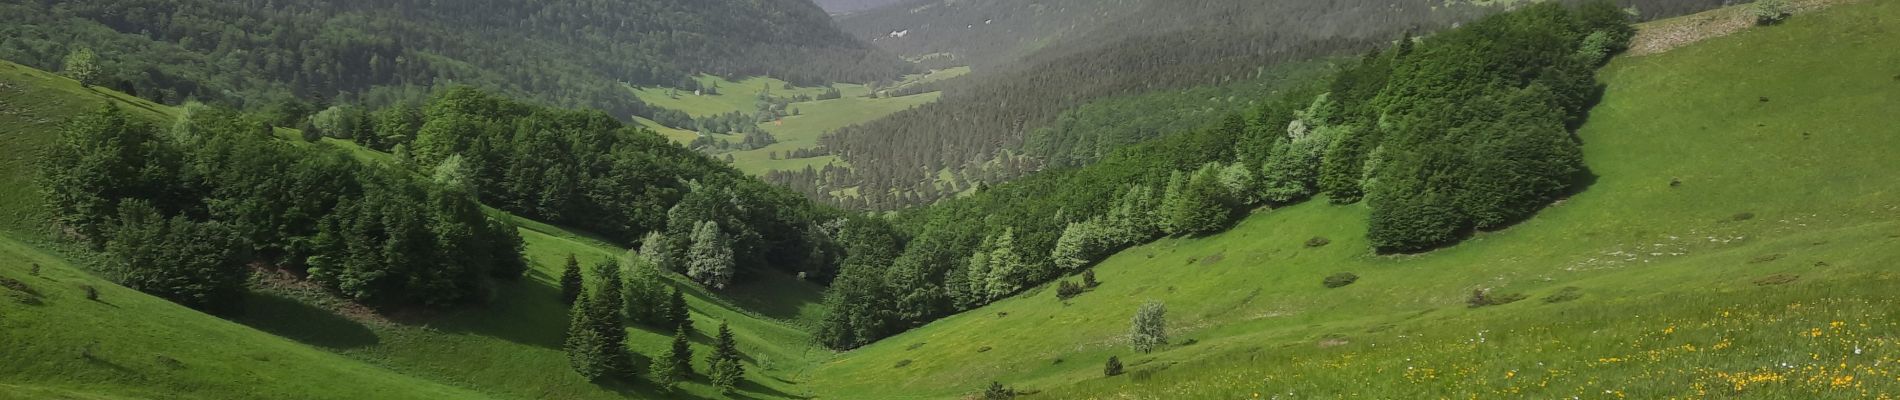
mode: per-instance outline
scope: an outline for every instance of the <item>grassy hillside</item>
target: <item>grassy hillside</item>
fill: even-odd
[[[1900,325],[1891,266],[1900,260],[1900,183],[1891,178],[1900,144],[1887,115],[1900,107],[1900,60],[1889,49],[1900,43],[1900,3],[1865,2],[1796,17],[1784,25],[1753,29],[1660,54],[1618,59],[1601,73],[1609,91],[1579,133],[1596,180],[1588,189],[1522,224],[1428,254],[1375,258],[1361,234],[1367,210],[1314,202],[1255,214],[1230,231],[1205,238],[1170,239],[1125,251],[1094,268],[1103,286],[1064,303],[1043,289],[946,319],[841,356],[810,373],[812,390],[828,395],[879,398],[942,398],[976,392],[994,379],[1044,398],[1572,398],[1867,398],[1900,390],[1900,377],[1888,365],[1900,359],[1891,331]],[[1123,336],[1139,303],[1164,300],[1173,346],[1151,354],[1133,353]],[[1499,306],[1468,308],[1465,300],[1480,288],[1528,299]],[[1356,272],[1358,284],[1325,289],[1321,279],[1337,272]],[[1130,373],[1104,378],[1103,362],[1119,356]],[[1329,246],[1307,247],[1313,237],[1330,238]]]
[[[261,278],[243,313],[225,321],[114,285],[81,267],[87,263],[47,241],[46,215],[32,180],[37,156],[55,137],[58,124],[66,118],[111,102],[153,121],[168,121],[176,111],[105,90],[84,89],[67,78],[0,61],[0,147],[8,150],[0,168],[0,182],[21,190],[7,190],[0,199],[0,277],[21,282],[38,296],[0,287],[0,379],[0,398],[536,398],[709,397],[714,391],[702,381],[684,384],[681,392],[661,393],[645,387],[601,386],[586,382],[570,371],[562,345],[567,317],[553,283],[567,254],[575,254],[587,265],[624,255],[625,249],[586,235],[492,211],[519,226],[533,269],[522,282],[500,286],[494,304],[440,314],[380,316],[357,309],[288,279]],[[694,337],[696,355],[709,353],[712,339],[703,332],[730,321],[747,360],[748,377],[739,394],[752,398],[797,398],[791,377],[829,352],[816,349],[799,325],[822,316],[817,287],[774,272],[759,271],[727,297],[714,296],[681,281],[700,334]],[[660,354],[670,341],[670,333],[630,327],[630,347],[641,354]],[[348,152],[366,161],[389,162],[389,155],[366,150],[347,142],[327,139],[316,147]],[[85,301],[81,285],[99,288],[101,302]],[[28,276],[32,264],[42,265],[42,276]],[[293,131],[279,131],[286,138],[298,137]]]

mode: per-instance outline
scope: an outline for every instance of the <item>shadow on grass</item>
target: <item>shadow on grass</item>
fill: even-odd
[[[423,324],[447,332],[488,336],[517,343],[558,350],[562,348],[569,320],[568,307],[560,302],[557,289],[536,279],[524,278],[519,280],[498,282],[494,298],[485,305],[470,306],[420,321],[406,321],[407,324]]]
[[[273,293],[253,293],[246,294],[242,312],[230,319],[256,329],[314,346],[335,349],[349,349],[377,345],[380,340],[372,330],[355,321],[339,316],[333,312]]]
[[[814,397],[792,394],[759,383],[751,379],[744,379],[737,386],[737,391],[731,396],[735,398],[759,398],[745,395],[747,394],[753,394],[775,398],[804,399],[810,399]]]

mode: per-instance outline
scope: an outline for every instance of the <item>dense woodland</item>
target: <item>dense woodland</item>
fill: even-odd
[[[472,84],[559,106],[600,109],[624,120],[630,115],[654,115],[621,85],[690,86],[692,73],[732,76],[769,75],[804,84],[889,79],[914,70],[910,65],[839,32],[824,12],[806,1],[679,0],[526,2],[517,0],[481,0],[445,6],[431,1],[184,1],[116,0],[100,2],[0,2],[0,12],[10,19],[0,30],[0,57],[49,70],[58,69],[63,58],[77,48],[90,48],[99,55],[105,85],[157,101],[175,104],[191,99],[252,109],[289,98],[328,99],[384,105],[397,99],[420,100],[433,88],[448,83]]]
[[[817,332],[821,341],[835,348],[852,348],[1083,270],[1113,252],[1166,235],[1198,235],[1221,231],[1245,211],[1321,198],[1343,204],[1364,200],[1372,210],[1367,233],[1379,252],[1412,252],[1450,243],[1477,229],[1494,229],[1517,221],[1573,189],[1584,179],[1579,145],[1567,128],[1581,119],[1599,91],[1592,72],[1633,35],[1627,11],[1601,1],[1574,8],[1544,3],[1488,18],[1420,40],[1406,37],[1389,48],[1369,53],[1319,84],[1268,99],[1252,112],[1227,116],[1209,127],[1124,148],[1089,166],[1043,172],[932,206],[902,211],[890,226],[848,227],[847,257],[827,299],[832,312]]]
[[[347,298],[369,305],[442,307],[487,300],[491,279],[516,279],[525,271],[520,239],[512,226],[486,217],[467,186],[453,179],[453,170],[430,181],[404,171],[361,163],[340,152],[309,151],[274,138],[264,124],[246,120],[231,112],[192,106],[168,129],[133,120],[117,109],[106,109],[71,122],[47,156],[41,180],[62,230],[110,254],[106,272],[127,286],[198,308],[219,311],[234,310],[253,262],[295,271]]]

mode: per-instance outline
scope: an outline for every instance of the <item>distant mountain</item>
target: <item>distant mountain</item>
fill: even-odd
[[[84,46],[99,52],[110,85],[150,99],[175,102],[190,98],[242,103],[286,97],[413,96],[414,89],[373,93],[379,87],[411,88],[451,82],[489,87],[559,105],[607,109],[622,117],[645,108],[620,83],[655,86],[684,85],[691,74],[770,75],[803,84],[843,81],[861,82],[892,78],[911,71],[912,67],[841,32],[825,12],[806,0],[465,0],[449,6],[433,0],[296,0],[236,2],[205,0],[106,0],[83,2],[11,2],[0,5],[8,23],[0,28],[0,56],[40,68],[55,69],[72,49]]]
[[[868,10],[876,8],[917,1],[918,0],[815,0],[816,4],[829,12],[836,14],[848,13]]]

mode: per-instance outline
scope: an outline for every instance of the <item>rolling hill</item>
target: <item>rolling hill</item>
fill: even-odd
[[[379,316],[295,281],[266,277],[255,280],[243,311],[225,320],[112,284],[95,273],[88,252],[52,241],[38,190],[9,191],[0,206],[0,287],[0,355],[0,398],[537,398],[706,397],[715,392],[705,383],[685,383],[679,392],[661,393],[650,387],[593,385],[572,373],[562,348],[567,308],[557,300],[555,285],[564,258],[572,254],[589,261],[624,257],[627,250],[585,234],[510,216],[524,240],[531,267],[527,280],[500,286],[493,305],[441,313],[397,317]],[[731,322],[752,375],[739,392],[754,398],[793,398],[803,391],[793,384],[804,368],[829,353],[814,346],[800,326],[817,317],[819,287],[762,269],[730,295],[716,296],[676,276],[669,283],[686,291],[693,319],[702,327]],[[65,118],[111,103],[151,121],[170,120],[178,110],[105,89],[87,89],[68,79],[16,64],[0,61],[0,143],[10,154],[0,166],[0,179],[16,187],[32,187],[38,157]],[[643,354],[657,354],[670,343],[671,334],[640,328],[629,328],[629,347]],[[389,162],[391,156],[332,139],[306,146],[312,151],[345,151],[371,162]],[[710,351],[710,339],[701,335],[693,342],[700,355]],[[85,299],[86,287],[98,290],[97,301]]]
[[[1405,398],[1409,397],[1654,398],[1868,398],[1900,389],[1888,364],[1899,350],[1885,333],[1895,325],[1891,250],[1900,233],[1900,207],[1889,172],[1900,165],[1889,155],[1900,143],[1880,116],[1900,104],[1891,47],[1899,6],[1887,1],[1849,4],[1655,54],[1617,58],[1600,74],[1609,89],[1578,133],[1597,179],[1589,188],[1522,224],[1424,255],[1374,256],[1357,228],[1367,217],[1364,205],[1336,206],[1314,202],[1256,213],[1227,232],[1200,238],[1169,239],[1121,252],[1093,269],[1102,286],[1063,302],[1052,284],[855,350],[814,370],[811,386],[820,393],[889,398],[944,398],[977,393],[995,380],[1037,398]],[[1131,351],[1125,336],[1136,307],[1148,299],[1165,302],[1172,345],[1148,355]],[[1647,30],[1743,17],[1736,8],[1649,24]],[[1475,290],[1522,301],[1477,308],[1468,305]],[[1321,280],[1342,271],[1358,274],[1357,283],[1329,290]],[[1118,356],[1129,372],[1104,378],[1103,363]]]

